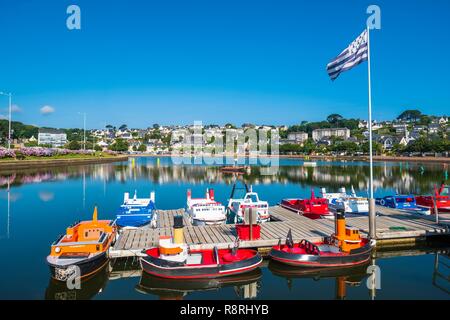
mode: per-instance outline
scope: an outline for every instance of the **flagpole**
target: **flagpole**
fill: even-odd
[[[368,55],[368,106],[369,128],[369,151],[370,173],[370,179],[369,186],[370,184],[369,207],[369,235],[371,239],[376,239],[376,226],[375,222],[376,218],[375,205],[374,193],[373,180],[373,146],[372,123],[372,103],[371,80],[371,63],[370,40],[370,29],[367,25],[367,33]]]

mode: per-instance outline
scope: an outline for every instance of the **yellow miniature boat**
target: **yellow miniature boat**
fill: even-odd
[[[52,277],[57,280],[62,281],[66,281],[74,276],[78,276],[83,279],[90,276],[101,270],[108,263],[108,249],[114,241],[116,236],[116,227],[111,220],[97,220],[97,209],[95,207],[92,220],[79,222],[67,228],[65,235],[61,235],[52,245],[50,255],[47,256],[47,263],[49,264]]]

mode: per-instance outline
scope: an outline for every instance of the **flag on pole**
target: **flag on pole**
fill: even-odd
[[[331,79],[331,80],[335,80],[342,72],[347,71],[365,61],[368,59],[368,38],[367,29],[366,29],[338,56],[332,61],[327,65],[327,71]]]

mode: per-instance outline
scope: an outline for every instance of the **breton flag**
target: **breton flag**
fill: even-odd
[[[331,79],[331,80],[335,80],[341,73],[350,69],[368,59],[368,34],[367,28],[351,44],[338,56],[331,62],[327,66],[327,71]]]

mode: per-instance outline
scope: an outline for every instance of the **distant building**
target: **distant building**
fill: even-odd
[[[438,124],[433,124],[433,123],[428,126],[428,133],[430,134],[434,134],[438,133],[438,132],[440,129],[440,125]]]
[[[296,142],[294,143],[300,143],[300,144],[308,140],[308,134],[304,132],[293,132],[288,134],[288,138],[286,139],[291,140]]]
[[[61,130],[53,129],[47,129],[41,128],[38,132],[38,144],[41,145],[50,145],[53,147],[59,147],[64,146],[67,142],[67,136],[65,132]]]
[[[312,135],[313,140],[316,142],[320,141],[324,138],[336,137],[340,137],[346,140],[350,137],[350,130],[347,128],[328,128],[324,129],[319,129],[313,130]]]

